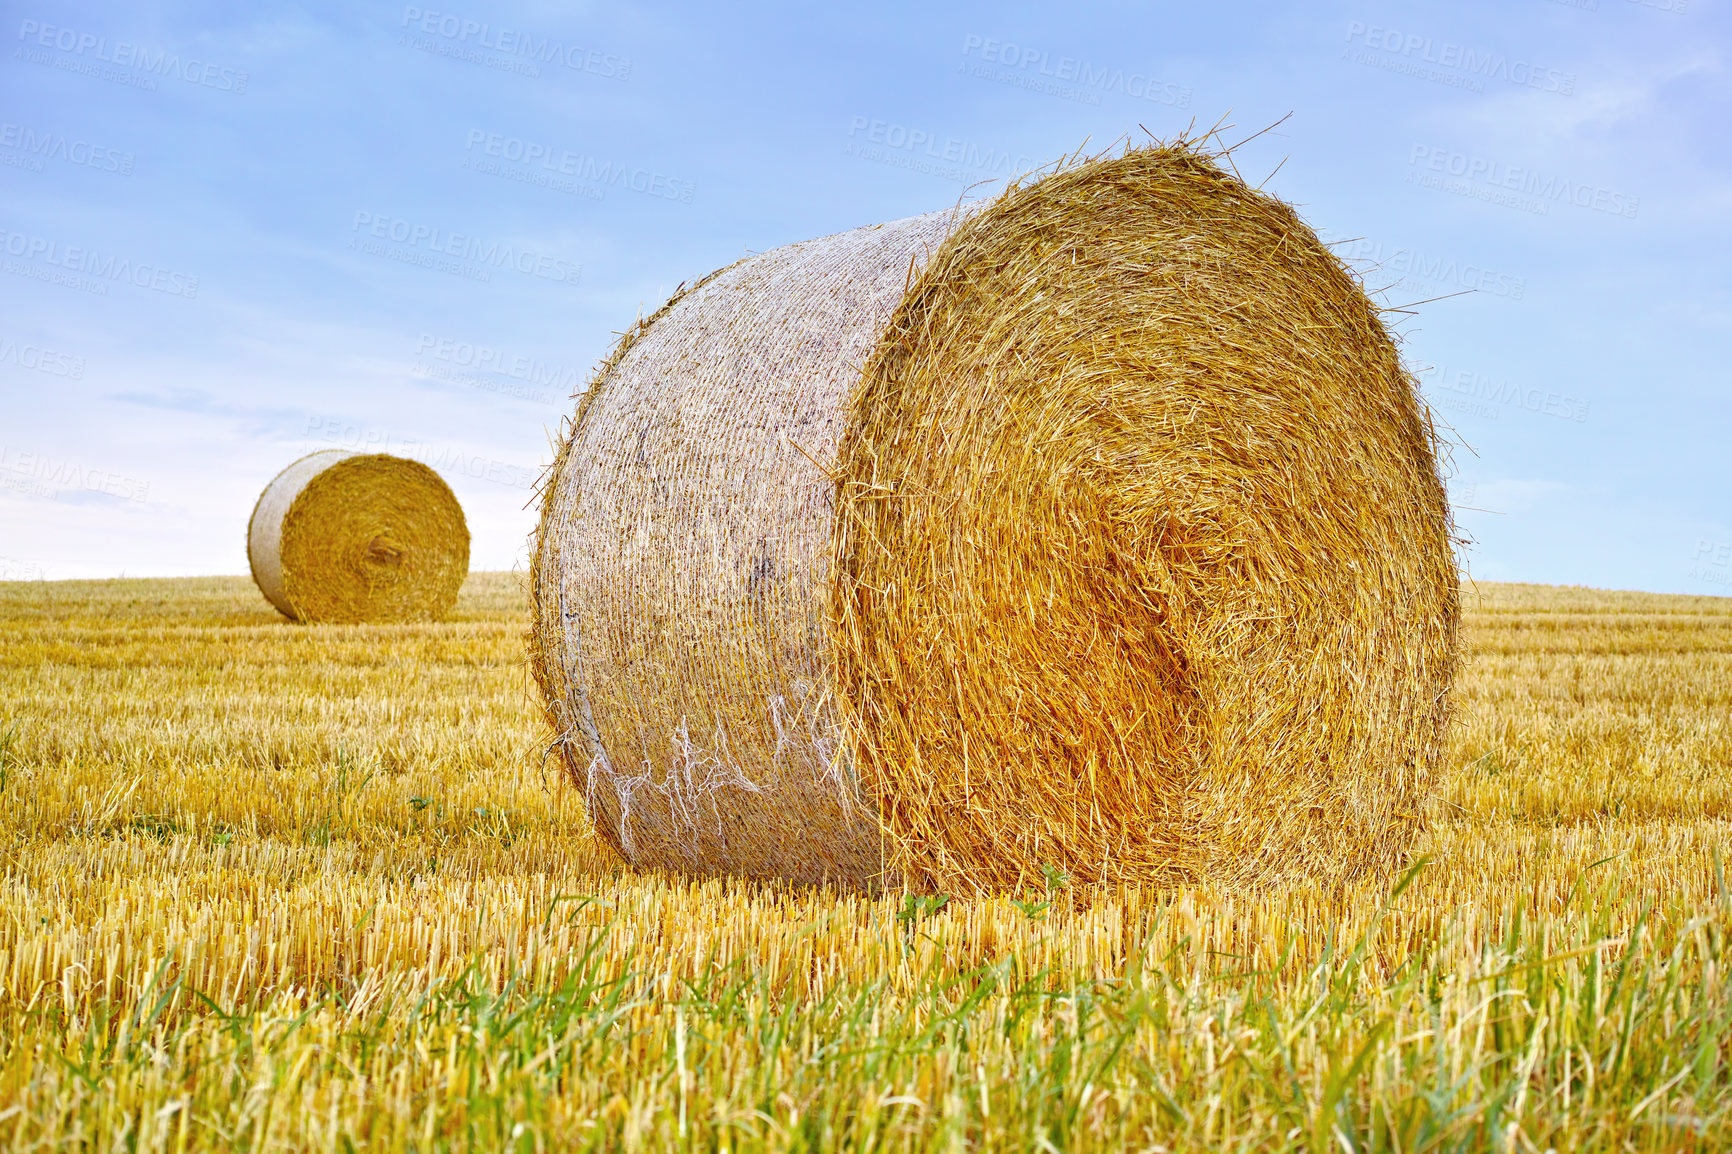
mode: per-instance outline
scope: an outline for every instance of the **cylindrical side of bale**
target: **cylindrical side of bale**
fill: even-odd
[[[1357,281],[1291,210],[1182,144],[1083,163],[978,204],[749,256],[682,292],[623,339],[581,401],[547,485],[532,575],[537,677],[598,831],[630,861],[691,871],[964,891],[1026,885],[1051,866],[1087,882],[1252,884],[1286,878],[1338,878],[1395,861],[1425,817],[1447,716],[1458,607],[1450,524],[1430,420],[1378,314]]]
[[[453,493],[436,472],[422,463],[389,455],[326,450],[301,458],[279,473],[263,491],[248,523],[248,556],[254,580],[269,602],[291,620],[312,623],[385,623],[436,620],[450,614],[468,569],[469,536],[462,510]]]

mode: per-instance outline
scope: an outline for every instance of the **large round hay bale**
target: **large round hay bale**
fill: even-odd
[[[1425,817],[1446,720],[1459,605],[1450,520],[1430,417],[1362,285],[1290,209],[1182,143],[1081,163],[982,203],[750,255],[683,290],[624,337],[581,399],[547,481],[532,575],[536,671],[570,771],[584,788],[596,831],[630,861],[691,871],[964,891],[1029,885],[1047,865],[1089,882],[1252,884],[1291,877],[1338,878],[1393,862]]]
[[[424,464],[395,456],[330,450],[312,453],[288,466],[263,490],[248,524],[248,553],[254,580],[269,601],[286,616],[296,621],[344,623],[439,620],[450,612],[468,570],[469,535],[460,504],[440,476]]]

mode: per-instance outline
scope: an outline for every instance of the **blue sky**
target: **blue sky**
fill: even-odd
[[[305,451],[342,445],[413,455],[441,469],[467,508],[478,569],[523,564],[533,485],[577,384],[623,329],[677,286],[751,251],[941,207],[1076,150],[1227,122],[1229,143],[1281,122],[1233,154],[1240,173],[1280,195],[1362,266],[1389,306],[1433,299],[1400,318],[1404,353],[1455,438],[1451,485],[1475,577],[1732,595],[1732,132],[1724,0],[1621,0],[1183,5],[596,6],[458,1],[440,5],[9,4],[0,40],[0,578],[245,573],[244,522],[273,473]]]

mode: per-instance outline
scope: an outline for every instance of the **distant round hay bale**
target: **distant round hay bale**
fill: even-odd
[[[450,613],[468,569],[469,536],[462,510],[446,483],[426,464],[389,455],[330,450],[312,453],[285,468],[264,490],[249,521],[248,550],[254,580],[269,601],[286,616],[296,621],[342,623],[423,621],[439,619]]]
[[[1031,885],[1051,866],[1085,882],[1243,885],[1298,878],[1338,879],[1395,862],[1425,818],[1447,717],[1459,605],[1451,526],[1430,417],[1362,285],[1287,205],[1246,185],[1185,142],[1079,163],[982,203],[750,255],[681,291],[624,337],[581,400],[547,480],[532,573],[535,667],[562,751],[600,834],[631,862],[691,871],[961,892]]]

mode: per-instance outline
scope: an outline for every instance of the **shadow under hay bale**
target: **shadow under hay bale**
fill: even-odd
[[[248,553],[254,580],[269,601],[290,620],[312,623],[382,623],[436,620],[449,615],[468,569],[469,535],[461,507],[445,482],[427,465],[395,456],[327,450],[305,456],[284,470],[263,490],[248,525]]]
[[[1079,163],[982,203],[796,244],[743,259],[683,290],[624,337],[583,395],[547,481],[532,573],[535,668],[562,751],[601,835],[630,861],[688,871],[968,892],[1037,884],[1046,865],[1086,882],[1255,884],[1292,877],[1337,878],[1392,864],[1425,819],[1455,663],[1458,589],[1435,431],[1376,309],[1356,279],[1286,204],[1252,189],[1184,142]]]

